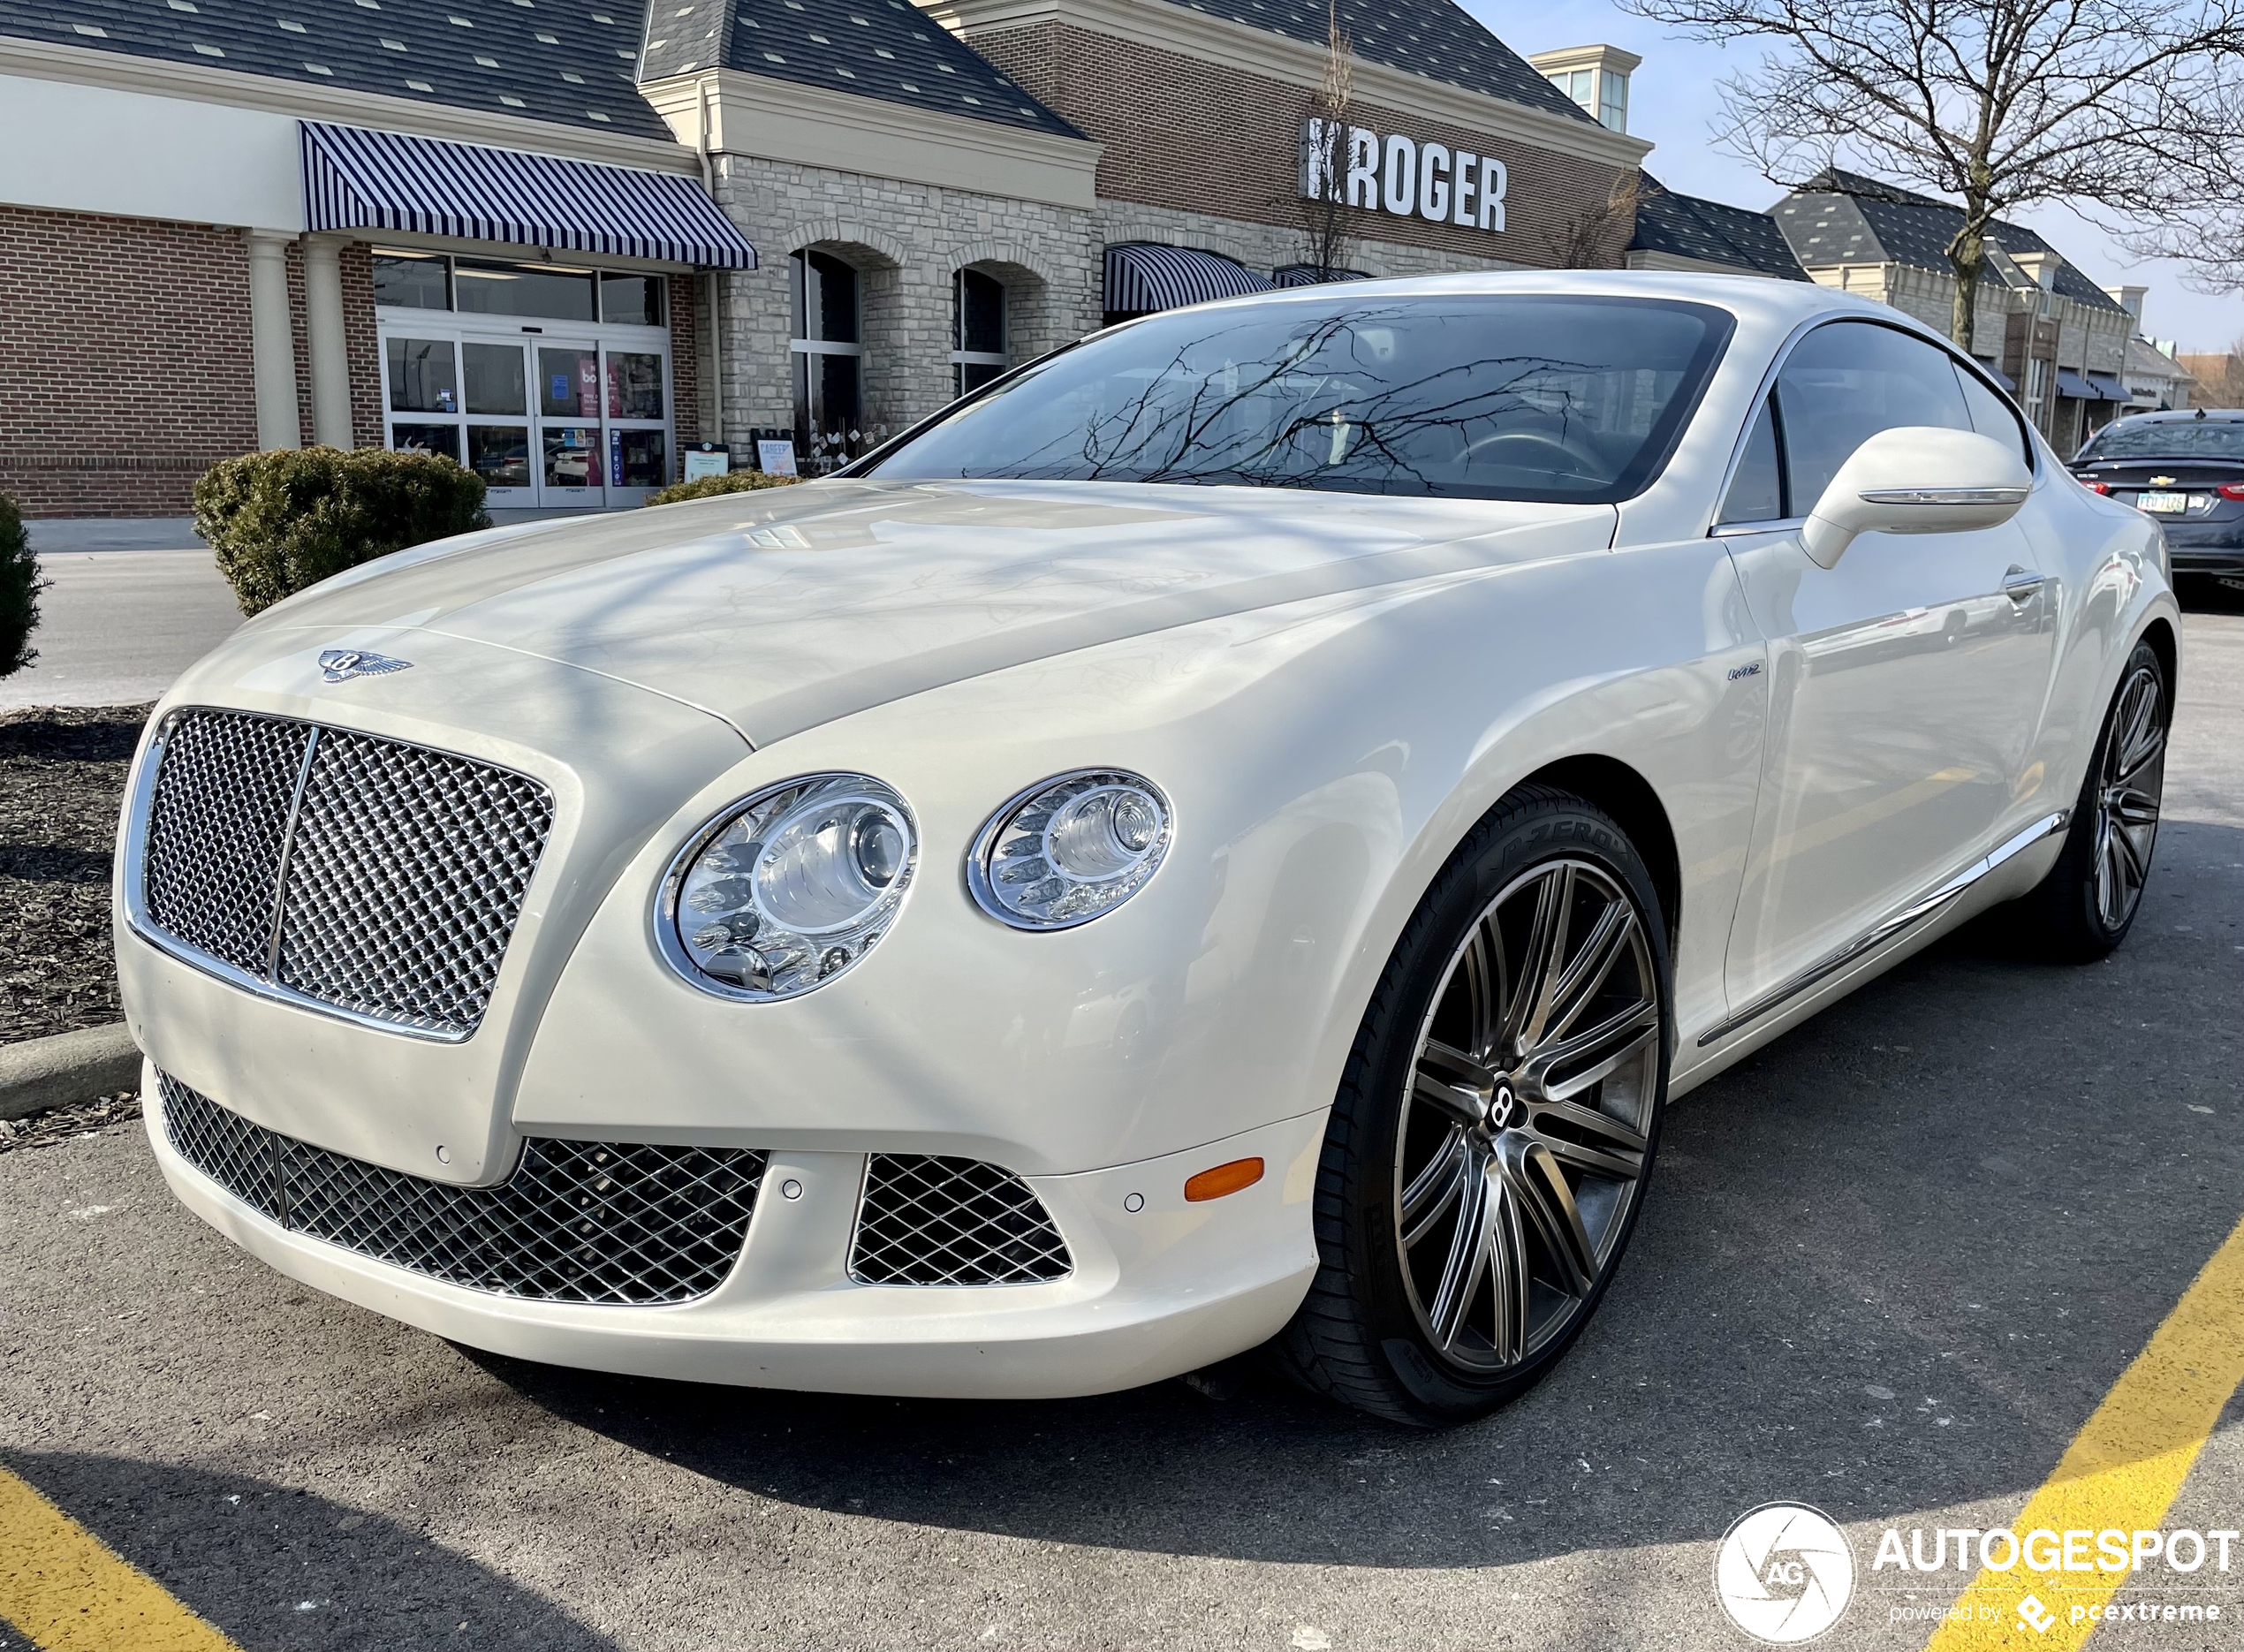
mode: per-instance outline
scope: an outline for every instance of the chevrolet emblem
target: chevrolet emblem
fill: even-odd
[[[2150,485],[2163,487],[2172,486],[2176,480],[2173,476],[2167,475],[2156,475],[2148,479]]]

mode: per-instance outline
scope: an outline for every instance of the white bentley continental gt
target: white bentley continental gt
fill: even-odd
[[[501,528],[389,556],[277,605],[188,673],[160,705],[137,762],[120,840],[116,943],[157,1160],[190,1209],[287,1276],[451,1339],[534,1360],[718,1383],[905,1396],[1059,1396],[1125,1389],[1260,1349],[1315,1390],[1384,1417],[1430,1426],[1476,1416],[1548,1372],[1601,1300],[1643,1205],[1666,1103],[1955,925],[1997,905],[2046,952],[2090,959],[2125,937],[2151,862],[2180,630],[2157,525],[2076,483],[1980,365],[1893,310],[1795,282],[1589,272],[1351,283],[1228,301],[1128,322],[1012,373],[825,481],[633,513]]]

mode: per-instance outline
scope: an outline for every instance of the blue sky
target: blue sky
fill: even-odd
[[[1717,108],[1716,82],[1746,57],[1740,51],[1672,37],[1660,27],[1620,11],[1606,0],[1459,0],[1468,11],[1522,56],[1572,45],[1607,42],[1639,54],[1645,59],[1631,87],[1630,133],[1656,144],[1647,168],[1672,189],[1763,209],[1782,194],[1750,164],[1713,148],[1709,123]],[[2182,285],[2179,267],[2164,262],[2136,262],[2096,228],[2061,208],[2051,207],[2017,215],[2099,284],[2147,284],[2146,330],[2154,337],[2178,339],[2184,349],[2221,350],[2244,332],[2244,297],[2195,294]]]

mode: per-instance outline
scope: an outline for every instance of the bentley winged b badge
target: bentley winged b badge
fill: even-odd
[[[327,683],[340,683],[357,677],[386,675],[410,669],[412,663],[362,650],[328,650],[321,653],[318,663]]]

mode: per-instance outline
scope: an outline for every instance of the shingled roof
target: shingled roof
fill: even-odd
[[[1357,57],[1551,113],[1597,124],[1571,99],[1452,0],[1337,0],[1338,19]],[[1323,48],[1329,39],[1330,19],[1326,0],[1166,0],[1170,4]]]
[[[907,0],[651,0],[641,75],[644,80],[720,67],[922,109],[1072,137],[1082,135]]]
[[[0,0],[0,35],[9,35],[662,140],[673,134],[638,93],[635,79],[641,39],[641,0]]]
[[[1767,214],[1671,191],[1648,174],[1642,174],[1635,219],[1635,231],[1628,250],[1658,253],[1732,267],[1778,278],[1808,280],[1775,221]]]
[[[1964,220],[1960,207],[1849,171],[1831,168],[1808,181],[1770,210],[1801,264],[1808,267],[1894,262],[1949,274],[1946,249]],[[2119,310],[2124,307],[2060,255],[2053,279],[2053,292],[2093,308]],[[2011,255],[2057,251],[2032,230],[1998,218],[1990,224],[1987,239]],[[2029,284],[2020,272],[1990,262],[1990,271],[2006,283]]]

